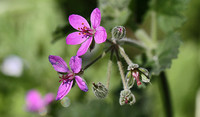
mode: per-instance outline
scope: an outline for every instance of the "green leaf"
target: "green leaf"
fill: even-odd
[[[153,69],[151,71],[153,75],[158,75],[162,70],[163,72],[166,68],[170,68],[172,61],[172,59],[177,58],[178,53],[178,49],[181,43],[180,35],[176,33],[170,33],[170,34],[166,36],[166,37],[160,44],[156,50],[156,56],[154,56]]]
[[[128,6],[130,2],[130,0],[98,0],[99,7],[101,11],[102,21],[102,23],[101,23],[107,30],[111,30],[113,27],[118,26],[125,24],[128,19],[129,16],[131,11],[128,8]]]
[[[186,20],[183,15],[183,12],[185,9],[189,0],[152,0],[150,4],[151,8],[156,12],[157,16],[158,26],[164,33],[168,33],[171,32],[176,29],[180,27],[185,21]]]

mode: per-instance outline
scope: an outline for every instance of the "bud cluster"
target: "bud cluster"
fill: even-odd
[[[135,97],[131,92],[130,90],[122,90],[120,94],[120,98],[119,101],[120,105],[128,104],[131,105],[135,103],[136,102]]]
[[[136,79],[137,83],[137,86],[139,86],[143,83],[141,82],[148,83],[150,82],[149,75],[149,73],[147,69],[139,67],[139,65],[137,64],[132,64],[130,65],[129,65],[127,70],[128,70],[126,77],[126,81],[129,88],[132,88],[135,82]]]

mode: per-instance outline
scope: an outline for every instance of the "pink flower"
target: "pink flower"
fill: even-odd
[[[138,86],[140,86],[142,84],[139,78],[140,78],[139,73],[138,71],[134,71],[133,70],[132,75],[136,81]]]
[[[27,93],[26,98],[26,109],[31,112],[41,112],[42,110],[46,110],[46,106],[51,103],[54,99],[54,95],[51,93],[46,94],[46,95],[43,99],[41,96],[39,92],[35,90],[31,90]]]
[[[87,92],[88,90],[88,88],[85,82],[78,74],[81,70],[82,63],[82,59],[80,57],[76,56],[71,57],[69,64],[71,71],[68,69],[67,65],[64,60],[60,57],[58,56],[50,55],[49,58],[49,60],[52,65],[56,71],[62,73],[66,73],[66,75],[64,75],[61,77],[59,78],[62,79],[58,82],[62,81],[62,82],[58,90],[56,100],[60,100],[61,99],[68,94],[71,89],[73,83],[75,78],[75,80],[79,87],[82,91]]]
[[[79,15],[73,14],[69,16],[69,22],[71,26],[77,30],[79,31],[75,32],[74,32],[68,35],[66,39],[66,43],[70,45],[75,45],[79,44],[83,43],[82,44],[77,53],[77,56],[81,56],[86,53],[92,42],[94,36],[94,38],[95,42],[99,44],[105,42],[107,37],[107,35],[106,31],[104,27],[100,26],[101,18],[101,14],[99,9],[97,8],[95,8],[92,12],[90,18],[91,24],[91,28],[90,26],[86,19]]]

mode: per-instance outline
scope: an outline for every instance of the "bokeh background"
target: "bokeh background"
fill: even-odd
[[[90,14],[94,8],[99,7],[102,13],[102,20],[101,24],[106,28],[109,36],[112,27],[119,25],[125,26],[127,30],[127,36],[131,37],[141,24],[144,27],[149,25],[147,14],[152,8],[153,4],[158,8],[167,5],[163,11],[170,11],[174,8],[179,9],[185,20],[180,24],[179,20],[174,20],[174,25],[180,25],[176,31],[180,33],[182,38],[182,43],[179,49],[178,58],[173,60],[171,68],[166,70],[171,95],[174,117],[199,117],[200,106],[199,102],[200,98],[198,91],[200,91],[200,41],[200,12],[200,0],[161,0],[158,5],[155,0],[0,0],[0,65],[1,69],[0,74],[0,117],[32,117],[39,116],[39,114],[27,112],[25,107],[25,96],[30,89],[37,89],[43,96],[47,93],[51,92],[56,95],[59,84],[58,76],[51,65],[48,60],[48,55],[57,55],[62,57],[68,63],[71,56],[74,56],[79,46],[66,45],[65,41],[66,35],[75,30],[68,24],[68,16],[71,14],[78,14],[89,20]],[[67,108],[62,106],[59,101],[55,101],[49,106],[48,110],[47,117],[100,117],[114,116],[119,117],[165,117],[165,107],[163,104],[162,90],[160,90],[158,77],[152,77],[152,84],[143,89],[133,88],[132,91],[135,95],[137,102],[133,105],[120,106],[118,101],[120,92],[122,89],[120,75],[116,64],[113,64],[109,94],[106,99],[99,100],[93,95],[92,88],[92,82],[96,82],[100,81],[105,84],[106,80],[107,64],[110,56],[107,56],[86,70],[83,76],[87,81],[89,89],[87,93],[82,92],[76,85],[67,96],[70,100],[70,104]],[[100,54],[103,49],[104,45],[100,44],[98,50],[91,54],[87,53],[83,58],[86,64]],[[134,52],[128,48],[127,52],[132,59],[138,54]],[[164,26],[172,23],[170,20],[166,20]],[[5,60],[10,60],[9,64],[5,64]],[[12,69],[7,71],[10,65]],[[180,3],[180,6],[173,6]]]

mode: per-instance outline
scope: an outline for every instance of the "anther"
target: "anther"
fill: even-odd
[[[84,23],[81,24],[84,25]]]

